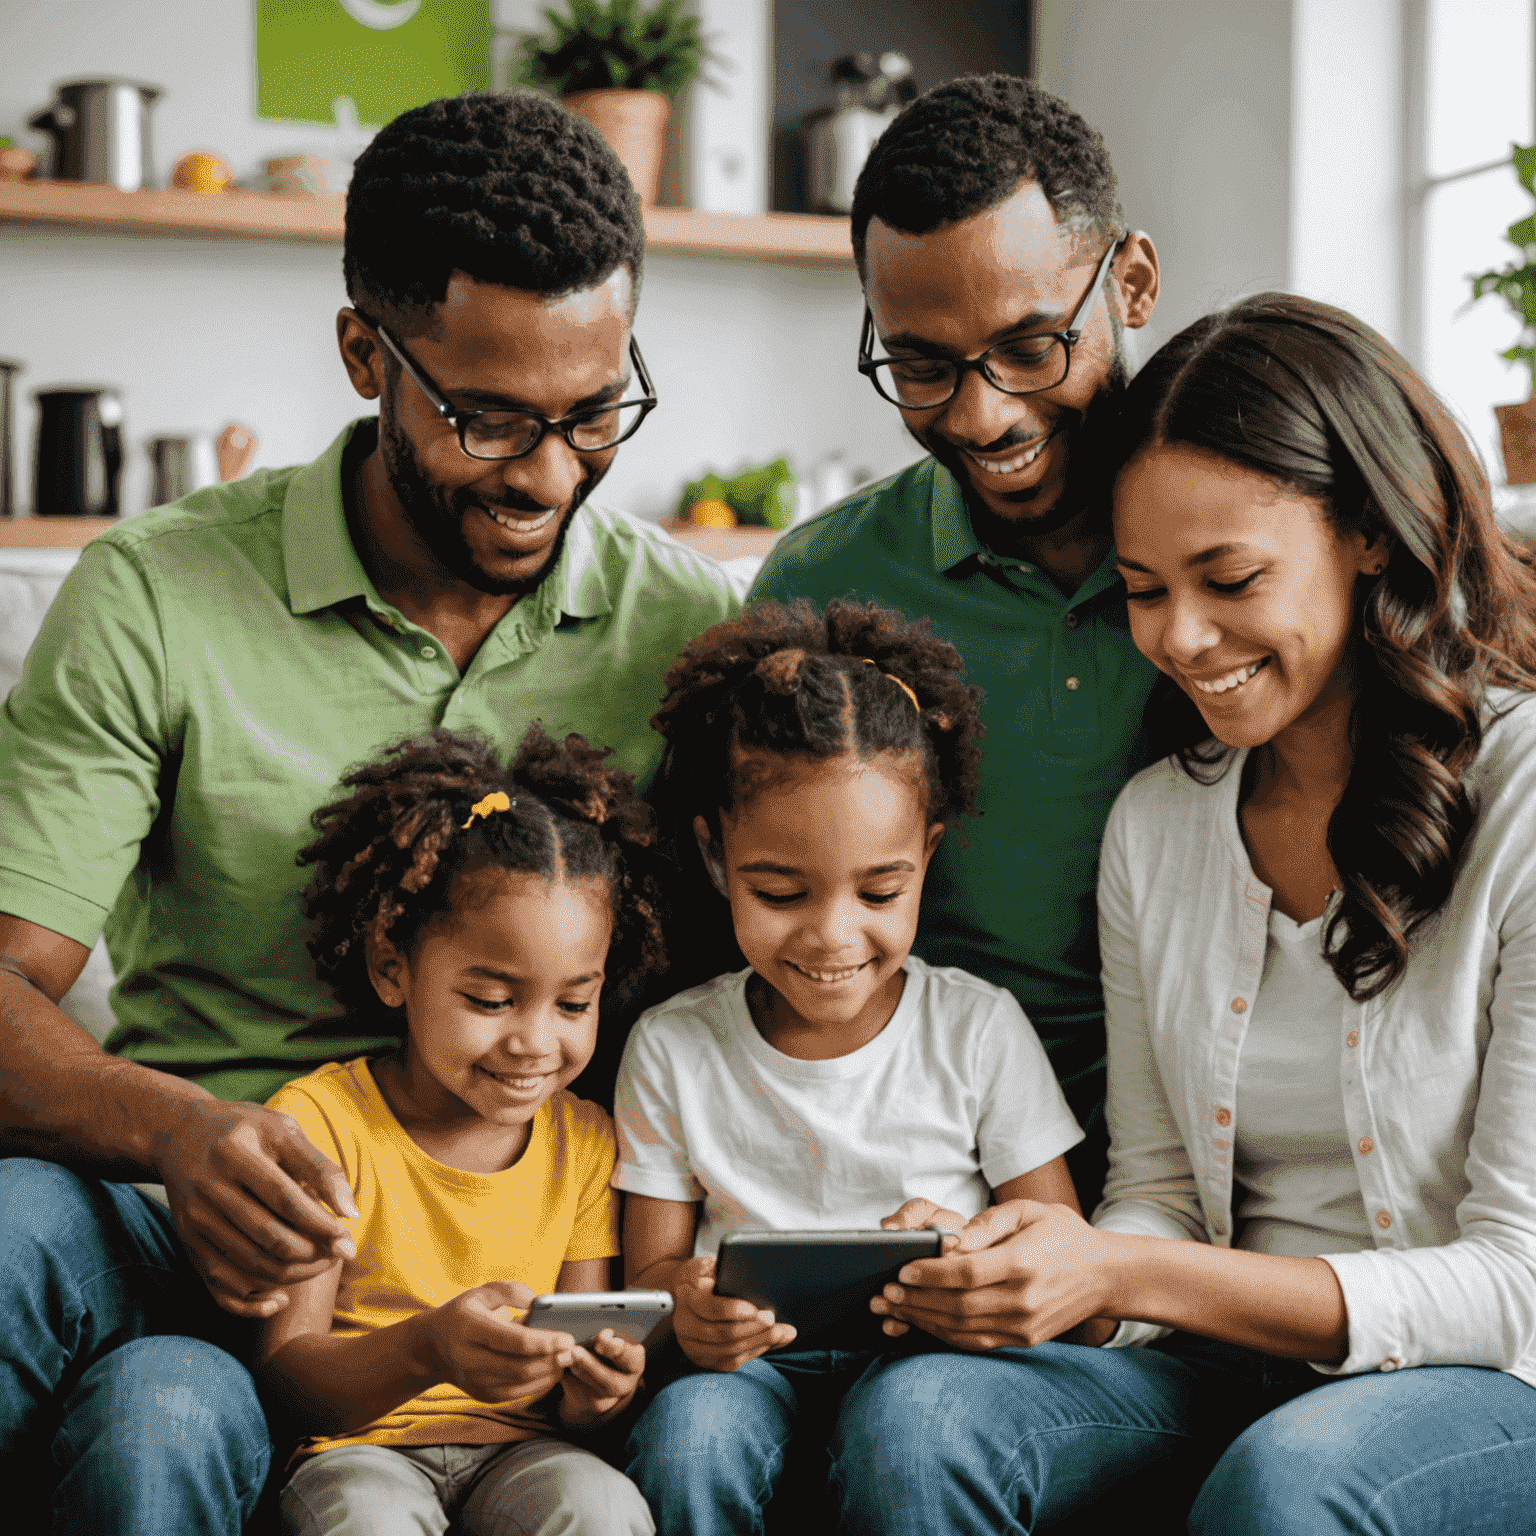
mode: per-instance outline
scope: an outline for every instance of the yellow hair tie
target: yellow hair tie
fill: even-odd
[[[483,798],[472,807],[468,820],[462,824],[462,829],[468,829],[477,816],[488,820],[493,812],[511,810],[512,802],[504,791],[495,791]]]
[[[921,714],[921,706],[914,690],[907,683],[897,676],[885,671],[882,675],[897,685],[909,699],[916,710]],[[876,662],[870,658],[864,658],[866,665],[877,666]]]

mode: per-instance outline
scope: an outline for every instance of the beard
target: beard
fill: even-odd
[[[380,404],[379,448],[389,483],[399,503],[405,521],[425,547],[452,576],[478,591],[497,596],[523,597],[535,592],[559,561],[571,518],[609,468],[608,464],[588,469],[561,521],[545,561],[527,577],[508,579],[488,571],[476,558],[464,534],[464,517],[474,507],[492,507],[511,512],[540,513],[548,508],[514,489],[506,488],[497,500],[489,501],[472,485],[450,491],[433,480],[417,455],[414,445],[399,426],[393,411],[389,392]]]
[[[1090,476],[1078,456],[1068,452],[1065,480],[1055,501],[1047,509],[1032,513],[1030,507],[1047,487],[1031,486],[1005,498],[1019,509],[1016,516],[1002,516],[973,491],[973,477],[977,472],[962,449],[935,432],[920,432],[909,427],[912,435],[961,485],[976,537],[989,549],[1005,553],[1020,539],[1045,536],[1059,531],[1082,512]],[[1127,387],[1130,375],[1125,353],[1123,329],[1111,303],[1108,307],[1113,340],[1112,354],[1103,384],[1086,411],[1070,408],[1059,411],[1049,430],[1075,441],[1085,438],[1084,423],[1110,408]],[[1033,436],[1020,424],[992,443],[978,446],[978,452],[994,453],[1025,446]]]

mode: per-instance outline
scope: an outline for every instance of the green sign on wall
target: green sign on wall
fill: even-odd
[[[489,0],[256,0],[257,116],[331,123],[337,97],[351,97],[359,123],[379,127],[412,106],[488,85],[490,38]]]

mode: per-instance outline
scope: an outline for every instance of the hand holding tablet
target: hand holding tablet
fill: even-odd
[[[778,1326],[791,1325],[805,1347],[864,1349],[886,1347],[889,1341],[868,1305],[909,1261],[939,1256],[945,1234],[934,1226],[914,1230],[802,1231],[739,1231],[725,1235],[720,1243],[713,1288],[716,1299],[737,1298],[772,1314]]]

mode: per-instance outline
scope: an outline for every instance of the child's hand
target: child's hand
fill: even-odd
[[[881,1227],[888,1230],[914,1230],[927,1226],[939,1227],[947,1234],[941,1241],[941,1253],[949,1253],[956,1245],[957,1239],[949,1234],[957,1233],[968,1224],[965,1218],[924,1198],[916,1197],[907,1201],[892,1215],[882,1220]],[[899,1337],[909,1331],[909,1324],[888,1315],[883,1324],[883,1332],[890,1337]],[[871,1298],[871,1310],[882,1314],[888,1310],[879,1297]]]
[[[592,1426],[620,1411],[635,1393],[645,1366],[645,1351],[642,1345],[628,1343],[608,1328],[598,1334],[589,1349],[578,1345],[574,1349],[572,1362],[563,1379],[558,1418],[563,1425],[578,1429]]]
[[[743,1299],[714,1296],[715,1257],[706,1255],[689,1258],[675,1273],[674,1331],[684,1352],[693,1363],[707,1370],[730,1371],[774,1348],[789,1343],[797,1334],[792,1325],[776,1323],[773,1312],[759,1309]]]
[[[463,1293],[421,1317],[428,1358],[436,1380],[452,1384],[479,1401],[494,1403],[539,1399],[557,1387],[579,1352],[570,1334],[525,1327],[496,1315],[496,1309],[508,1306],[526,1310],[534,1298],[528,1287],[516,1281],[490,1282]]]

